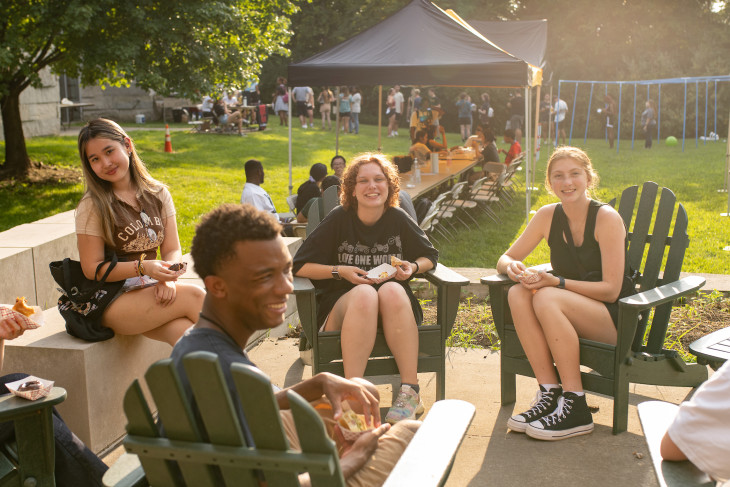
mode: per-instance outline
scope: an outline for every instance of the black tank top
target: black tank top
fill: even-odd
[[[563,227],[560,222],[560,217],[563,213],[562,204],[557,204],[552,219],[548,242],[551,252],[551,264],[556,274],[572,280],[585,280],[576,264],[563,234]],[[586,274],[594,273],[590,280],[601,280],[602,270],[601,251],[598,243],[595,238],[595,227],[598,210],[605,204],[594,200],[590,200],[585,226],[582,245],[575,247],[577,256]],[[625,251],[624,266],[624,278],[619,298],[631,295],[636,292],[630,277],[630,268]],[[626,238],[624,249],[626,249]]]
[[[561,204],[557,204],[552,219],[548,242],[551,253],[551,264],[555,272],[559,275],[571,280],[584,280],[575,263],[563,234],[563,227],[560,222],[560,214],[564,213]],[[585,226],[582,245],[575,247],[577,255],[586,273],[602,271],[601,253],[599,245],[595,238],[595,226],[597,211],[604,204],[594,200],[590,200]]]

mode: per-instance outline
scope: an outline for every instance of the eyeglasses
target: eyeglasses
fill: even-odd
[[[140,211],[140,218],[142,222],[146,229],[147,234],[149,238],[152,242],[156,242],[157,238],[157,234],[151,227],[152,221],[150,217],[146,213],[143,208]]]

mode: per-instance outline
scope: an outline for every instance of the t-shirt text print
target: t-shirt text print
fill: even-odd
[[[338,247],[337,252],[338,264],[355,266],[364,270],[368,270],[385,263],[389,264],[391,255],[399,259],[403,260],[403,254],[400,234],[389,237],[385,243],[375,243],[371,246],[357,241],[354,245],[345,239]]]

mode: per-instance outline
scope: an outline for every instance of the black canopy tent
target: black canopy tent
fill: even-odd
[[[536,65],[507,52],[488,37],[489,31],[482,32],[470,25],[452,11],[446,12],[427,0],[414,0],[390,17],[335,47],[288,66],[289,86],[330,85],[369,85],[400,84],[475,87],[524,87],[527,96],[530,84],[541,82],[541,69]],[[543,23],[542,45],[536,47],[529,42],[522,43],[519,36],[502,33],[502,38],[510,38],[512,52],[527,52],[534,48],[541,63],[544,56],[546,37],[546,21],[536,21]],[[289,133],[290,193],[293,188],[291,178],[291,119],[290,115]],[[529,122],[526,130],[528,174],[530,166]],[[526,104],[525,120],[530,120],[529,104]],[[529,212],[529,189],[526,209]]]
[[[489,40],[507,52],[518,58],[523,60],[534,66],[541,68],[545,68],[545,58],[547,39],[547,19],[540,20],[520,21],[484,21],[468,20],[468,24]]]
[[[365,85],[404,84],[454,86],[490,86],[519,87],[527,85],[529,69],[528,63],[492,45],[462,26],[450,16],[427,0],[413,0],[410,4],[383,21],[335,47],[288,66],[288,78],[290,86],[302,86],[323,84],[336,85]]]

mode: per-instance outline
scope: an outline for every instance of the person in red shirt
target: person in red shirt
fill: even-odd
[[[522,152],[520,143],[515,139],[515,131],[511,129],[506,129],[504,135],[504,142],[510,144],[510,149],[507,151],[501,148],[499,150],[500,153],[505,153],[506,155],[504,163],[508,165]]]

